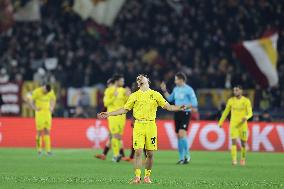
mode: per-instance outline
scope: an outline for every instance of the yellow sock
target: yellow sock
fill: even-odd
[[[145,177],[149,177],[151,174],[151,170],[145,169]]]
[[[44,140],[46,152],[50,152],[51,150],[51,144],[50,135],[44,135]]]
[[[231,148],[231,153],[232,161],[236,161],[237,159],[237,146],[236,145],[232,145]]]
[[[42,150],[42,137],[40,136],[41,137],[36,136],[36,147],[38,152],[41,152]]]
[[[241,159],[244,160],[246,159],[246,147],[241,147]]]
[[[118,140],[118,139],[113,137],[111,140],[112,147],[113,151],[113,154],[116,158],[119,154],[120,148],[121,144],[120,146],[120,140]]]
[[[141,176],[141,169],[135,169],[135,176],[140,178]]]

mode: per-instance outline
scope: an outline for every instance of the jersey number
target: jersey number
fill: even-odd
[[[155,137],[151,138],[152,145],[153,143],[154,145],[156,141],[156,137]]]

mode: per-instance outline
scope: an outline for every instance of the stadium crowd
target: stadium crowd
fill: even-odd
[[[283,98],[284,82],[284,43],[283,38],[284,34],[283,27],[284,14],[283,5],[277,0],[266,1],[262,0],[230,0],[226,1],[210,0],[192,0],[184,1],[160,0],[150,1],[128,0],[124,5],[114,24],[111,28],[98,25],[90,20],[84,21],[71,10],[73,1],[46,1],[41,8],[41,22],[15,23],[12,29],[0,35],[0,62],[1,66],[0,81],[8,80],[12,81],[39,80],[53,82],[59,82],[63,88],[71,87],[93,86],[99,84],[105,84],[106,80],[115,73],[120,73],[124,74],[127,86],[131,85],[138,73],[146,73],[151,77],[153,88],[158,89],[161,81],[166,81],[169,85],[173,85],[172,79],[175,73],[182,70],[188,75],[188,82],[194,89],[211,88],[230,88],[235,84],[240,84],[245,88],[256,88],[256,94],[254,107],[259,109],[264,98],[269,104],[266,108],[280,108],[284,106]],[[271,89],[260,89],[249,74],[235,57],[231,45],[240,41],[259,38],[266,30],[279,30],[278,50],[279,54],[278,60],[279,86]],[[55,61],[59,64],[51,64]]]

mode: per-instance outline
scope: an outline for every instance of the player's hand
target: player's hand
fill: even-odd
[[[162,91],[165,92],[167,91],[167,87],[165,83],[166,82],[162,82],[160,85]]]
[[[223,128],[221,127],[223,126],[218,124],[218,127],[221,128]]]
[[[187,110],[188,109],[192,109],[192,105],[190,104],[188,105],[186,105]]]
[[[108,113],[106,112],[102,112],[98,114],[97,113],[97,117],[100,119],[104,119],[108,117]]]
[[[188,109],[186,105],[181,105],[180,108],[180,110],[184,111]]]
[[[242,123],[241,121],[242,124],[246,122],[248,120],[245,118],[246,117],[242,118]]]

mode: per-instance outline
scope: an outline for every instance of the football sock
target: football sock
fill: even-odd
[[[119,155],[120,145],[120,141],[118,139],[113,137],[111,140],[111,141],[113,152],[114,157],[117,157]]]
[[[122,148],[121,147],[119,152],[122,157],[125,157],[124,149]]]
[[[183,143],[184,153],[186,154],[184,154],[186,158],[190,158],[190,153],[187,139],[186,137],[185,137],[181,139]]]
[[[36,147],[38,152],[41,152],[42,150],[42,137],[40,136],[41,137],[36,136]]]
[[[151,174],[151,170],[145,169],[145,177],[149,177]]]
[[[45,147],[46,152],[50,152],[51,150],[51,144],[50,135],[44,135],[44,139]]]
[[[184,159],[184,151],[182,139],[178,138],[178,145],[179,159],[182,160]]]
[[[241,159],[244,160],[246,159],[246,147],[241,147]]]
[[[231,148],[231,153],[232,161],[236,161],[237,159],[237,146],[236,145],[232,145]]]
[[[141,169],[135,169],[135,176],[140,178],[141,176]]]
[[[107,146],[106,145],[103,151],[103,154],[106,156],[110,148]]]

